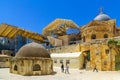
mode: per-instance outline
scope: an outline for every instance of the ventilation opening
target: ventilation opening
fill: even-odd
[[[41,69],[40,65],[39,64],[35,64],[33,67],[33,71],[40,71]]]

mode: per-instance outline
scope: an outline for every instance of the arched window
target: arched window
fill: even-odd
[[[104,38],[108,38],[108,34],[104,34]]]
[[[91,39],[96,39],[96,35],[94,34],[92,34]]]
[[[35,64],[33,67],[33,71],[40,71],[41,69],[40,65],[39,64]]]
[[[17,65],[14,66],[14,67],[15,72],[16,71],[18,70]]]

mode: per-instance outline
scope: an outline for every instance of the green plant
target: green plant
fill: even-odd
[[[112,39],[108,40],[108,46],[112,47],[113,45],[116,46],[120,46],[120,40],[119,40]]]

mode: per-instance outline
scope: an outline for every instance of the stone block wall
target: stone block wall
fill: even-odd
[[[10,72],[13,73],[17,74],[30,76],[33,75],[47,75],[52,73],[53,71],[53,61],[50,59],[35,58],[16,58],[18,59],[11,60],[10,63],[11,63],[10,66]]]
[[[10,63],[9,62],[9,61],[11,57],[6,56],[8,57],[2,56],[0,56],[0,68],[9,68]]]
[[[73,45],[65,46],[53,48],[48,50],[50,53],[62,53],[75,52],[80,52],[80,45],[79,44],[75,44]]]
[[[94,68],[95,64],[96,65],[98,70],[108,71],[111,70],[115,70],[115,51],[114,50],[110,50],[110,49],[107,44],[92,44],[90,47],[90,53],[91,63],[90,61],[91,68]]]

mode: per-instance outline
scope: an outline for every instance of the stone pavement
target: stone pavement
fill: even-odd
[[[102,71],[96,72],[81,70],[74,69],[70,69],[70,74],[66,74],[61,72],[60,68],[55,67],[54,70],[56,73],[52,75],[48,75],[36,76],[23,76],[15,74],[13,74],[9,73],[9,68],[0,68],[0,80],[120,80],[120,71]]]

